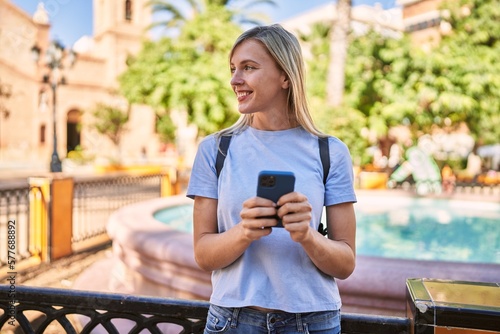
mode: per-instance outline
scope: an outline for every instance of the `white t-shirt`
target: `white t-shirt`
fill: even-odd
[[[317,230],[324,206],[356,201],[353,185],[352,163],[348,149],[341,141],[334,137],[329,137],[330,159],[331,164],[325,190],[323,183],[323,169],[319,153],[318,138],[300,127],[281,131],[262,131],[249,127],[241,133],[233,136],[227,154],[220,176],[217,178],[215,164],[218,148],[218,139],[213,135],[208,136],[201,142],[195,159],[186,196],[193,198],[199,196],[218,199],[218,227],[220,232],[224,232],[239,222],[243,202],[256,194],[258,173],[263,170],[292,171],[295,175],[295,190],[305,195],[313,208],[311,225]],[[257,306],[297,313],[340,309],[341,303],[338,288],[334,278],[323,273],[313,264],[299,243],[292,241],[288,232],[281,228],[274,228],[270,235],[253,242],[240,258],[226,268],[215,270],[212,274],[213,293],[209,302],[224,307],[234,307]]]

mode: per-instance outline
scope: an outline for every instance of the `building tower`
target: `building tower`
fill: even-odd
[[[116,78],[120,74],[126,69],[126,61],[129,56],[137,54],[141,49],[143,40],[148,38],[148,32],[147,30],[151,23],[151,11],[150,6],[146,6],[146,0],[94,0],[93,5],[94,21],[93,25],[95,48],[95,56],[106,59],[107,63],[104,84],[112,89],[117,87]]]

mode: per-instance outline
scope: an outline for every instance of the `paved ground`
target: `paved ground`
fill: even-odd
[[[70,289],[76,279],[83,271],[96,262],[111,256],[111,246],[107,246],[103,248],[74,255],[47,265],[43,265],[34,270],[31,270],[27,273],[19,274],[17,278],[18,284],[23,285],[42,287],[65,288]]]
[[[50,264],[42,265],[37,268],[31,268],[28,272],[18,273],[16,280],[16,284],[39,287],[45,287],[71,289],[76,279],[89,267],[95,263],[111,256],[111,249],[109,245],[99,249],[85,252],[54,262]],[[59,334],[65,331],[57,322],[53,321],[44,331],[44,334]],[[35,328],[39,325],[42,318],[39,313],[27,311],[25,314]],[[17,325],[13,328],[7,327],[0,328],[0,334],[11,334],[24,333]],[[80,322],[72,315],[68,315],[68,319],[79,332],[81,329]]]

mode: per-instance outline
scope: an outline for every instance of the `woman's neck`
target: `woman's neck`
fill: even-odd
[[[299,124],[295,118],[288,117],[287,115],[272,114],[264,115],[257,113],[253,115],[252,120],[250,126],[254,128],[259,130],[270,131],[276,131],[285,130],[297,127]]]

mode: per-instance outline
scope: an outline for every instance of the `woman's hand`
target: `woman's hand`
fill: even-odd
[[[231,264],[242,255],[252,242],[270,234],[272,231],[271,227],[277,224],[276,218],[262,218],[268,216],[272,217],[276,215],[276,205],[271,201],[263,198],[253,197],[244,202],[241,214],[241,222],[219,234],[217,220],[217,211],[218,201],[215,199],[197,196],[195,197],[193,217],[194,224],[193,235],[195,259],[199,266],[206,271],[211,271],[225,267]]]
[[[293,241],[301,243],[309,237],[312,231],[310,225],[312,218],[312,207],[306,196],[298,192],[293,192],[282,196],[278,201],[278,215],[281,219],[284,227],[290,234],[290,236]]]
[[[273,226],[277,225],[277,219],[275,217],[277,213],[276,204],[267,199],[259,197],[251,197],[243,203],[243,208],[240,214],[241,220],[240,225],[246,238],[252,241],[260,239],[261,237],[269,235],[272,231]]]
[[[296,242],[300,243],[315,265],[324,273],[340,279],[344,279],[351,275],[355,266],[355,238],[356,222],[353,203],[344,203],[327,207],[327,217],[329,236],[326,238],[310,226],[312,215],[312,208],[306,196],[298,192],[294,192],[282,196],[278,201],[278,215],[282,220],[285,229],[290,233],[290,237]]]

